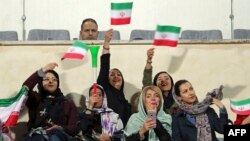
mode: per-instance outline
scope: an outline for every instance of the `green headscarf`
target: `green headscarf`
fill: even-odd
[[[152,89],[150,90],[154,90],[153,87],[155,87],[159,89],[157,86],[148,86],[146,87],[145,87],[140,95],[139,99],[138,112],[132,115],[131,116],[125,128],[124,133],[127,136],[138,133],[139,131],[142,127],[147,117],[143,102],[143,96],[145,96],[147,90]],[[157,114],[157,118],[170,135],[172,134],[171,126],[172,120],[171,116],[163,111],[163,100],[161,91],[159,90],[160,93],[159,93],[161,101],[161,106]],[[148,141],[159,141],[158,136],[157,138],[156,134],[153,129],[150,129],[149,132]]]

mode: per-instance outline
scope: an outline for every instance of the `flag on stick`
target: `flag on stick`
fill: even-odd
[[[250,115],[250,98],[247,98],[249,99],[245,99],[240,101],[234,101],[230,100],[230,104],[231,110],[235,113],[239,115]]]
[[[67,51],[61,59],[62,60],[66,59],[64,58],[75,59],[82,59],[86,56],[88,49],[88,45],[79,41],[74,42],[73,44]]]
[[[177,45],[177,43],[179,38],[179,34],[181,29],[180,27],[164,25],[157,25],[157,27],[154,38],[154,43],[152,43],[156,46],[165,46],[176,47]]]
[[[25,101],[26,103],[27,95],[28,91],[26,87],[22,87],[22,88],[17,95],[11,98],[7,99],[0,99],[0,119],[3,125],[3,127],[15,126],[17,123],[19,116],[19,114],[24,105]]]
[[[131,15],[132,11],[133,2],[128,2],[126,3],[111,3],[111,25],[119,25],[130,24],[131,19]]]

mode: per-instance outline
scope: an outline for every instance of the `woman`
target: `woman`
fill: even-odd
[[[114,113],[113,110],[107,107],[107,100],[106,95],[103,89],[100,85],[94,85],[89,89],[89,93],[86,97],[87,108],[84,112],[80,113],[80,117],[79,115],[80,120],[78,124],[78,126],[82,132],[83,138],[88,141],[93,141],[97,140],[104,141],[110,141],[111,137],[114,141],[115,140],[114,138],[115,134],[121,132],[122,128],[123,130],[123,125],[121,119],[120,119],[118,114]]]
[[[60,83],[58,75],[53,69],[59,65],[56,63],[50,63],[45,66],[31,75],[23,84],[24,86],[28,88],[28,99],[26,105],[28,108],[29,115],[28,128],[29,131],[25,139],[27,141],[68,141],[70,136],[74,136],[77,132],[76,128],[77,114],[77,110],[75,105],[72,101],[65,98],[59,87],[59,83]],[[38,84],[38,93],[32,89]]]
[[[222,134],[224,131],[224,125],[228,123],[228,115],[224,105],[220,100],[221,100],[223,96],[222,91],[222,86],[218,89],[214,89],[213,91],[208,93],[203,101],[199,103],[196,94],[192,85],[189,81],[185,80],[180,80],[175,83],[173,96],[180,108],[180,110],[177,114],[173,115],[173,119],[172,128],[173,132],[172,136],[173,141],[217,141],[215,131]],[[219,108],[220,114],[220,118],[216,113],[210,106],[210,104],[214,104]]]
[[[154,53],[154,48],[151,48],[147,50],[147,59],[143,74],[143,88],[145,87],[154,84],[152,85],[158,86],[161,90],[163,95],[164,103],[164,111],[169,114],[172,114],[177,112],[179,108],[178,107],[173,98],[172,93],[171,94],[174,84],[174,82],[171,76],[165,71],[158,72],[155,76],[152,83],[152,61]]]
[[[109,41],[111,40],[112,36],[112,30],[105,33],[105,38],[101,59],[101,66],[98,78],[97,83],[103,86],[104,90],[107,95],[107,99],[108,107],[114,110],[114,112],[118,114],[120,117],[122,121],[124,126],[125,126],[131,114],[131,106],[128,102],[125,97],[124,90],[124,79],[120,70],[116,68],[110,69],[110,52]]]
[[[141,94],[139,98],[138,113],[132,114],[128,122],[124,132],[126,136],[126,140],[129,141],[170,141],[171,139],[171,124],[172,120],[170,115],[165,113],[163,110],[163,100],[161,90],[156,86],[148,86],[143,89]],[[154,111],[156,115],[151,117],[149,113],[154,113],[151,111]]]

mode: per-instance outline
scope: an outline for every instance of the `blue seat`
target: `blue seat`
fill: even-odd
[[[134,29],[136,30],[132,30],[130,36],[130,40],[153,40],[154,38],[155,31],[153,30],[144,30]]]
[[[17,41],[18,39],[18,35],[16,31],[0,31],[0,41]]]
[[[179,39],[192,40],[219,40],[223,39],[223,38],[221,30],[183,30],[181,34],[181,38]]]
[[[116,30],[114,30],[113,33],[112,40],[120,40],[120,32]],[[99,34],[97,39],[100,40],[104,40],[105,36],[105,32],[107,31],[99,31]]]
[[[55,30],[39,29],[32,29],[31,31],[30,29],[28,36],[28,40],[70,40],[70,34],[68,30]]]
[[[234,39],[250,39],[250,29],[235,29],[234,32]]]

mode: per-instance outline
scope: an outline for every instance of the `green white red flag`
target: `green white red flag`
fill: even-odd
[[[22,87],[22,88],[17,95],[11,98],[7,99],[0,99],[0,119],[3,125],[3,127],[8,127],[15,126],[17,123],[19,116],[19,114],[25,103],[27,98],[27,95],[28,91],[26,87]]]
[[[176,26],[161,25],[157,25],[156,32],[155,31],[154,41],[153,45],[158,46],[165,46],[176,47],[178,42],[179,36],[179,35],[181,28]]]
[[[235,113],[239,115],[250,115],[250,98],[247,98],[249,99],[245,99],[240,101],[234,101],[230,100],[230,104],[231,110]]]
[[[131,20],[131,18],[133,2],[128,2],[124,3],[111,3],[111,25],[119,25],[130,24]]]
[[[82,42],[78,41],[74,42],[73,44],[67,51],[61,59],[62,60],[67,59],[65,58],[74,59],[83,59],[86,55],[89,48],[88,45]]]

